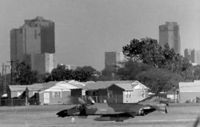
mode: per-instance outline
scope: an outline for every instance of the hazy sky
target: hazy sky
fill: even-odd
[[[158,40],[158,26],[165,23],[167,21],[177,21],[180,27],[181,47],[182,53],[185,48],[191,48],[200,49],[200,0],[0,0],[0,64],[10,60],[10,35],[9,33],[12,28],[17,28],[24,24],[24,19],[31,19],[37,16],[41,16],[47,19],[49,19],[55,22],[55,27],[56,57],[57,63],[60,63],[76,65],[90,65],[99,70],[104,68],[104,51],[121,51],[123,46],[129,43],[130,39],[137,38],[150,37]]]

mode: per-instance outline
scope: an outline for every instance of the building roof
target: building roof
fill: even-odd
[[[114,81],[106,81],[88,82],[84,82],[84,83],[73,80],[70,80],[66,81],[61,81],[59,82],[53,81],[46,83],[39,83],[31,85],[10,85],[9,87],[11,91],[24,91],[27,87],[29,91],[64,91],[64,90],[68,91],[71,89],[75,89],[80,88],[88,90],[92,90],[105,89],[111,86],[111,85],[115,85],[125,90],[132,90],[133,88],[136,89],[142,89],[140,88],[148,89],[147,87],[138,81],[133,81],[129,80],[125,81],[118,81],[120,80]]]
[[[149,88],[140,82],[139,81],[135,81],[131,84],[133,85],[135,89],[149,89]]]
[[[61,82],[56,81],[52,81],[45,83],[37,83],[30,85],[9,85],[10,90],[13,91],[24,91],[27,87],[29,91],[43,91],[48,89],[55,86],[58,88],[59,87],[65,87],[67,86],[69,88],[82,88],[86,85],[84,83],[73,80],[68,80],[66,81],[59,81]]]
[[[122,83],[124,82],[120,83],[117,83],[113,84],[125,90],[126,91],[132,90],[135,89],[150,89],[138,81],[133,81],[128,83]]]
[[[9,85],[10,90],[13,91],[24,91],[27,87],[29,91],[38,91],[43,88],[42,84],[35,84],[33,85]]]
[[[47,89],[55,85],[57,83],[53,81],[54,82],[42,83],[38,83],[30,85],[9,85],[10,90],[13,91],[24,91],[27,87],[29,91],[39,91]]]
[[[71,89],[75,89],[79,88],[75,86],[70,84],[65,81],[62,81],[58,82],[53,86],[43,91],[40,92],[53,91],[70,91]]]
[[[56,81],[49,81],[51,82],[43,83],[42,82],[43,88],[42,87],[41,91],[49,88],[53,86],[58,82]]]
[[[68,83],[79,88],[82,88],[86,86],[85,83],[73,80],[69,80]]]
[[[136,87],[138,85],[143,86],[141,87],[149,89],[144,85],[142,84],[138,81],[134,81],[128,80],[124,81],[120,81],[116,80],[118,81],[104,81],[90,82],[86,83],[88,82],[84,83],[87,85],[83,88],[90,90],[104,89],[109,87],[114,84],[120,87],[125,90],[129,90],[134,88],[132,87]]]

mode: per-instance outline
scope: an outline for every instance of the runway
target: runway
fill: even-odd
[[[168,107],[168,114],[164,114],[160,112],[154,112],[145,116],[137,116],[131,119],[125,120],[124,122],[106,121],[95,121],[94,118],[98,116],[90,116],[86,118],[85,119],[76,117],[74,121],[72,123],[71,118],[58,118],[55,113],[63,109],[67,108],[66,105],[56,106],[38,106],[16,107],[0,107],[0,126],[7,127],[67,127],[121,127],[192,127],[196,120],[199,115],[200,117],[200,104],[190,105],[180,105],[176,104]]]

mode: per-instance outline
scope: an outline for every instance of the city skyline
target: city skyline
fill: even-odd
[[[0,18],[2,22],[0,26],[0,46],[1,48],[0,63],[9,61],[9,41],[9,30],[20,26],[25,19],[31,19],[37,16],[41,16],[55,22],[55,32],[56,54],[56,60],[59,63],[75,65],[79,66],[90,65],[99,70],[103,69],[104,65],[104,52],[109,51],[121,51],[123,46],[129,43],[134,38],[141,39],[139,38],[150,37],[158,40],[159,26],[160,25],[167,21],[174,21],[178,23],[180,28],[181,46],[181,53],[183,56],[183,50],[187,47],[200,49],[200,36],[199,38],[200,30],[197,28],[200,27],[200,15],[199,17],[200,3],[198,0],[185,1],[181,0],[170,0],[166,1],[154,0],[150,1],[142,0],[129,0],[125,1],[119,0],[76,0],[67,0],[69,1],[61,0],[55,1],[51,0],[35,1],[31,0],[29,1],[21,0],[17,1],[11,0],[0,0]]]
[[[31,67],[31,70],[36,71],[40,74],[49,73],[53,70],[54,66],[55,43],[55,26],[53,21],[44,19],[43,17],[36,17],[33,19],[26,19],[25,18],[24,23],[21,27],[17,28],[13,28],[10,33],[10,60],[12,63],[12,70],[14,73],[18,63],[24,62]]]

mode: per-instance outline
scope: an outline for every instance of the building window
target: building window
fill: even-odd
[[[128,91],[125,93],[126,97],[127,98],[131,98],[131,92]]]
[[[129,98],[131,98],[131,93],[129,93]]]
[[[62,93],[60,92],[53,92],[52,95],[54,98],[61,98],[62,97]]]

